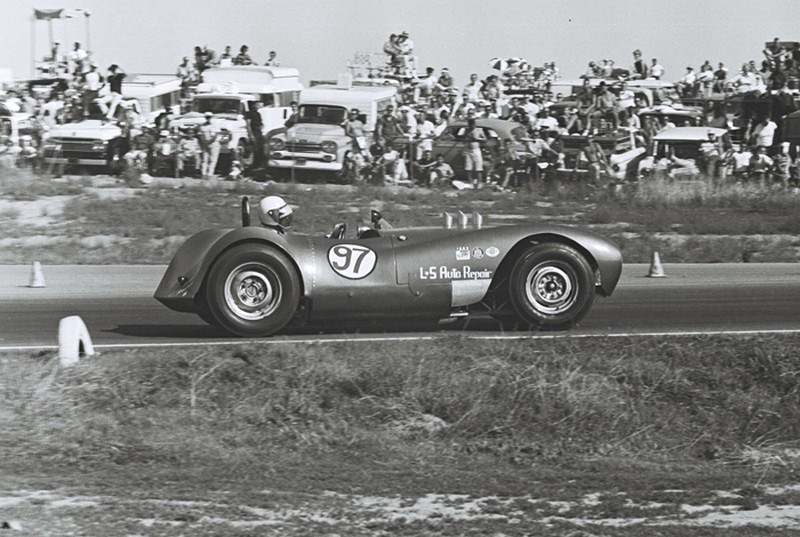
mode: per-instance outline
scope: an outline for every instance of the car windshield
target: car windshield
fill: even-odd
[[[312,123],[319,124],[340,125],[345,122],[346,114],[346,109],[343,107],[337,107],[321,105],[303,105],[299,107],[298,119],[297,123]]]
[[[225,113],[230,114],[239,114],[239,105],[240,103],[238,99],[222,98],[203,98],[201,99],[194,99],[192,106],[192,111],[201,113],[210,112],[217,114],[221,114]]]
[[[670,87],[666,87],[662,88],[658,88],[654,90],[657,102],[671,101],[672,102],[680,102],[681,98],[676,88]]]
[[[700,142],[690,141],[673,141],[667,142],[663,141],[658,143],[657,156],[659,158],[669,157],[670,149],[674,152],[675,157],[682,159],[697,159],[699,156],[699,152]]]

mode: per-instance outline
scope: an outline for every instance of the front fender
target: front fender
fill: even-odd
[[[610,296],[616,287],[622,272],[622,254],[618,247],[609,239],[589,231],[565,226],[553,225],[540,227],[532,226],[520,226],[520,234],[522,238],[515,243],[503,260],[504,267],[498,268],[498,272],[503,273],[502,268],[508,271],[519,256],[532,242],[556,242],[566,244],[576,248],[585,255],[592,266],[597,272],[598,278],[598,289],[603,296]]]
[[[301,235],[285,235],[271,228],[249,226],[240,228],[216,230],[212,229],[199,232],[188,239],[179,249],[170,263],[155,292],[154,297],[169,308],[176,311],[197,313],[198,309],[196,298],[202,288],[207,275],[212,265],[223,252],[235,245],[247,242],[257,242],[270,245],[284,252],[296,266],[304,284],[304,289],[309,289],[310,285],[300,266],[306,263],[304,254],[308,249],[308,238]]]

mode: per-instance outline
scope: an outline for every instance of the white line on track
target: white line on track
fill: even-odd
[[[351,337],[337,338],[289,339],[241,339],[206,342],[196,341],[188,342],[111,344],[94,345],[94,349],[108,349],[174,348],[204,346],[224,346],[248,344],[273,345],[286,344],[298,344],[302,345],[317,344],[348,343],[381,342],[432,341],[453,337],[453,333],[426,336]],[[800,334],[800,329],[768,329],[766,330],[743,330],[647,332],[641,332],[581,334],[533,334],[519,335],[511,334],[489,335],[467,335],[464,339],[481,340],[517,340],[562,339],[662,337],[713,336],[739,336]],[[23,345],[19,346],[0,346],[0,352],[46,350],[59,349],[54,345]]]

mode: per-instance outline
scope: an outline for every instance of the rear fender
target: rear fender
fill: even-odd
[[[284,235],[270,228],[253,226],[226,230],[207,230],[190,237],[180,248],[172,260],[155,293],[155,298],[177,311],[197,312],[196,298],[203,288],[208,273],[215,262],[224,252],[235,246],[246,243],[258,243],[271,246],[286,254],[300,275],[304,291],[312,287],[300,267],[308,249],[308,239],[304,236]]]

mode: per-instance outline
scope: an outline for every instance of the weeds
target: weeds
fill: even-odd
[[[29,358],[24,368],[0,362],[1,425],[8,433],[0,442],[12,451],[24,446],[28,453],[68,458],[79,445],[85,457],[170,457],[179,452],[225,458],[231,444],[251,453],[293,445],[316,449],[365,443],[399,450],[393,424],[431,415],[442,426],[418,432],[443,449],[467,452],[482,451],[520,460],[595,454],[664,453],[704,459],[742,452],[741,460],[753,459],[752,445],[767,446],[792,441],[800,434],[800,400],[797,388],[800,375],[793,362],[798,337],[766,337],[752,340],[700,338],[662,343],[646,340],[624,344],[600,341],[587,346],[556,342],[528,343],[477,344],[470,340],[397,347],[377,343],[323,347],[247,347],[215,357],[204,352],[178,351],[171,355],[154,351],[109,354],[68,370],[54,371],[53,361]],[[128,446],[126,454],[118,453],[120,445]]]

